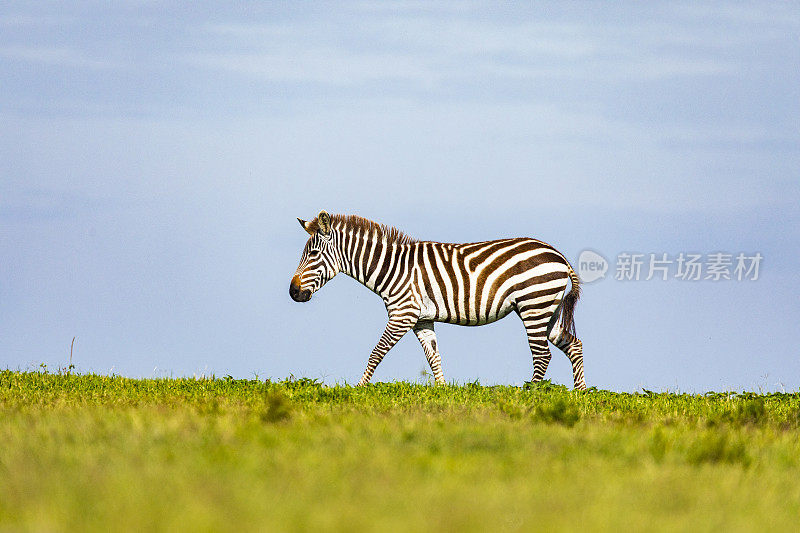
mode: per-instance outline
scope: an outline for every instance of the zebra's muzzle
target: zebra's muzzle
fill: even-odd
[[[299,302],[305,302],[311,299],[311,291],[306,289],[307,290],[301,290],[299,282],[296,283],[294,277],[290,283],[289,292],[290,296],[294,301]]]

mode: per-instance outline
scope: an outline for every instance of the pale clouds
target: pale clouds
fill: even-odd
[[[435,79],[435,70],[433,62],[400,54],[385,54],[363,53],[351,54],[324,48],[315,49],[294,50],[290,53],[210,53],[189,55],[185,58],[188,63],[197,66],[243,74],[271,81],[283,81],[301,83],[316,83],[347,86],[353,86],[374,81],[414,80],[424,83]]]
[[[211,25],[205,29],[214,42],[225,38],[225,52],[211,51],[188,54],[185,60],[194,65],[254,76],[265,80],[347,85],[383,81],[390,83],[398,80],[418,84],[421,89],[433,88],[460,81],[477,82],[487,77],[535,82],[554,79],[624,81],[650,81],[672,78],[735,74],[740,67],[711,49],[685,51],[692,43],[649,26],[617,26],[598,28],[588,23],[490,22],[465,19],[443,20],[415,16],[360,20],[344,29],[334,22],[312,21],[287,25],[236,23]],[[717,49],[740,45],[720,33]]]
[[[5,46],[0,48],[0,58],[5,61],[22,62],[53,66],[93,69],[101,69],[120,68],[120,63],[90,56],[81,51],[66,47],[28,46]]]

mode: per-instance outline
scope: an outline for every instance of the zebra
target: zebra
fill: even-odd
[[[565,353],[571,362],[575,389],[585,389],[582,342],[576,337],[573,316],[575,306],[580,294],[579,278],[565,257],[550,245],[532,238],[514,238],[463,244],[417,241],[397,229],[354,215],[331,215],[322,210],[312,221],[297,219],[309,236],[297,269],[290,282],[289,293],[294,302],[305,302],[339,272],[350,276],[380,296],[384,301],[388,315],[388,322],[379,341],[369,356],[368,365],[357,385],[367,385],[384,356],[409,330],[413,330],[420,343],[437,384],[445,384],[441,358],[434,330],[434,322],[471,326],[485,325],[501,319],[513,311],[520,317],[526,330],[534,368],[532,382],[543,380],[551,357],[548,340]],[[572,286],[570,292],[565,294],[568,278]]]

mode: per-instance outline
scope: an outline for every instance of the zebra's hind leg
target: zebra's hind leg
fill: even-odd
[[[549,340],[567,355],[572,364],[573,376],[575,389],[584,390],[587,388],[585,381],[583,363],[582,342],[576,337],[562,328],[560,321],[553,327],[548,336]]]
[[[533,356],[533,363],[534,369],[532,381],[535,382],[539,382],[543,380],[552,356],[548,347],[548,353],[543,356]]]
[[[436,384],[445,384],[445,380],[443,376],[441,361],[441,357],[438,349],[436,337],[434,330],[434,325],[432,321],[419,321],[413,328],[416,335],[423,349],[424,353],[433,373]]]
[[[520,311],[519,315],[525,327],[532,356],[534,368],[532,382],[539,382],[543,380],[551,358],[551,353],[548,345],[547,332],[548,316],[540,314],[536,315],[529,315]]]

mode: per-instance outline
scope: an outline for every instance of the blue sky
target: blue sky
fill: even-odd
[[[538,3],[533,7],[494,3],[402,2],[239,4],[239,8],[142,2],[124,4],[3,2],[0,16],[0,369],[67,365],[70,340],[76,336],[74,361],[80,371],[140,376],[230,374],[237,377],[307,376],[331,382],[356,382],[387,319],[380,299],[348,278],[336,278],[307,304],[294,304],[286,291],[306,237],[294,217],[311,218],[320,210],[357,214],[393,225],[418,238],[456,242],[525,235],[550,241],[574,261],[583,249],[597,250],[613,263],[606,279],[586,285],[575,314],[578,332],[585,344],[587,383],[616,390],[797,390],[800,385],[800,351],[797,347],[800,223],[800,18],[795,4]],[[513,315],[493,325],[474,328],[437,326],[446,379],[519,384],[531,377],[532,366],[521,323]],[[721,252],[764,255],[758,281],[614,281],[614,260],[619,253]],[[376,373],[377,380],[418,379],[426,363],[415,338],[409,336],[392,349]],[[547,377],[571,384],[570,364],[556,351]]]

